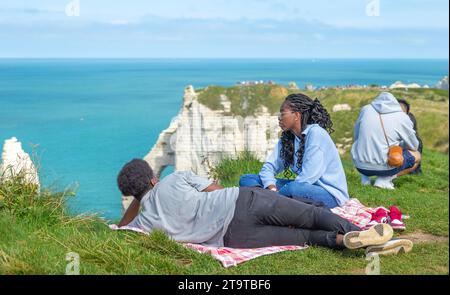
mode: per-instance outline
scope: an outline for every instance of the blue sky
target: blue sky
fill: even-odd
[[[0,57],[100,57],[211,58],[215,57],[236,58],[449,58],[449,0],[319,0],[312,1],[290,0],[186,0],[181,1],[167,0],[162,1],[148,0],[109,1],[103,0],[79,0],[80,16],[67,16],[65,9],[70,0],[0,0]],[[375,4],[379,1],[379,16],[368,16],[366,9],[370,3]]]

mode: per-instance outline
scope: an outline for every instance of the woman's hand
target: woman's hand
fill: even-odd
[[[273,191],[278,192],[278,190],[276,186],[274,185],[270,185],[266,188]]]

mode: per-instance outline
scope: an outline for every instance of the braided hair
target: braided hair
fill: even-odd
[[[309,124],[317,124],[323,128],[329,133],[334,132],[333,125],[329,114],[317,98],[313,100],[305,94],[292,94],[286,97],[284,104],[289,107],[292,111],[301,113],[301,132],[303,132]],[[287,130],[282,133],[281,139],[282,147],[280,151],[280,156],[283,160],[285,173],[287,172],[290,165],[294,164],[294,152],[297,156],[296,168],[301,169],[305,147],[305,135],[301,134],[299,149],[295,153],[295,136],[293,132],[289,130]]]

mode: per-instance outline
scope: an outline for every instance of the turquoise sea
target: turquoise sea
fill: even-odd
[[[77,184],[77,196],[70,201],[70,208],[73,213],[95,212],[109,219],[118,219],[121,213],[121,203],[120,194],[116,186],[116,174],[124,163],[134,157],[144,157],[155,142],[160,132],[165,129],[179,110],[185,85],[192,84],[196,89],[210,84],[228,86],[244,80],[269,80],[284,84],[294,80],[301,88],[306,82],[318,86],[328,86],[354,84],[367,84],[389,85],[398,80],[405,82],[434,85],[444,76],[448,74],[448,60],[353,60],[331,59],[322,60],[228,59],[217,60],[203,59],[6,59],[0,59],[0,142],[15,135],[21,142],[25,150],[30,153],[34,149],[40,159],[41,179],[44,185],[62,189],[72,184]]]

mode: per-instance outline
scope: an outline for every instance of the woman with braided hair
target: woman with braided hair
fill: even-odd
[[[278,115],[279,125],[282,130],[282,135],[273,152],[265,162],[259,174],[247,174],[242,176],[240,180],[240,186],[260,187],[278,192],[282,195],[303,201],[331,208],[342,205],[349,199],[346,178],[338,151],[329,134],[334,131],[332,122],[328,113],[318,99],[313,100],[304,94],[292,94],[287,96],[280,109],[280,114]],[[297,175],[295,180],[275,178],[280,172],[288,173],[289,169]]]

